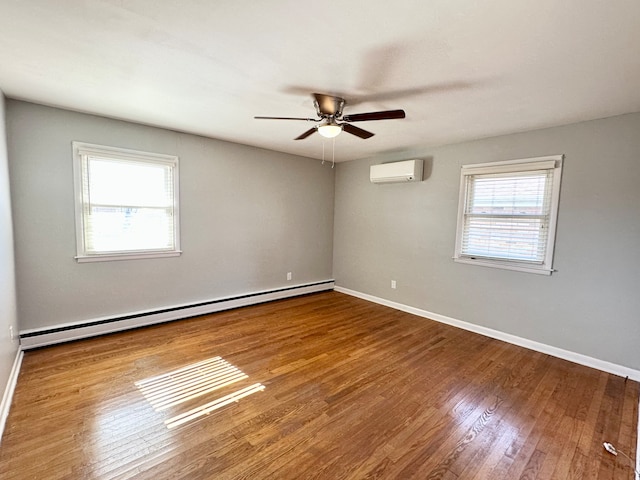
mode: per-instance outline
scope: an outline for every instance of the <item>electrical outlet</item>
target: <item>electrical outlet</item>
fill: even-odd
[[[287,280],[290,280],[288,281],[292,280],[292,272],[287,272]]]
[[[13,328],[14,327],[10,325],[9,328],[10,335],[10,339],[13,340],[15,339]]]
[[[396,282],[395,280],[391,280],[391,287],[392,289],[396,289]]]

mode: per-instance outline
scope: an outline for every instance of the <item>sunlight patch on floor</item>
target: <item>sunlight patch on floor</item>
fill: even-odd
[[[215,410],[229,404],[237,401],[247,396],[265,389],[265,387],[259,383],[255,384],[220,398],[201,406],[195,408],[189,411],[171,418],[165,421],[165,425],[170,429],[196,419],[201,416],[206,415]]]
[[[215,357],[210,359],[189,365],[165,374],[135,382],[138,388],[157,412],[198,397],[249,377],[240,370],[220,357]]]
[[[200,362],[194,363],[167,373],[135,382],[138,389],[156,411],[161,411],[230,385],[249,377],[245,373],[221,357],[217,356]],[[257,383],[173,417],[163,423],[170,429],[193,420],[231,403],[236,402],[242,398],[265,389],[262,384]]]

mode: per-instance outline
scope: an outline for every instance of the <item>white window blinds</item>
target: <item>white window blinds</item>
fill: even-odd
[[[77,207],[78,222],[78,258],[171,253],[178,251],[177,192],[177,158],[129,151],[115,151],[109,147],[81,146],[77,149],[77,181],[80,187],[77,196],[80,203]]]
[[[558,191],[556,183],[559,179],[556,162],[545,157],[539,161],[507,162],[463,167],[461,185],[461,210],[459,218],[456,258],[461,259],[484,261],[510,262],[531,268],[537,268],[550,271],[550,265],[557,207]]]
[[[542,264],[545,258],[551,202],[550,171],[540,171],[515,174],[467,175],[467,194],[461,252],[463,255],[502,259],[511,259]]]

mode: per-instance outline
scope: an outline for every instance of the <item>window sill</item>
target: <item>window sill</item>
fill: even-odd
[[[483,259],[475,259],[463,257],[454,257],[454,262],[487,267],[510,270],[549,276],[555,271],[544,266],[534,266],[523,264],[494,261]]]
[[[76,261],[79,263],[114,261],[128,260],[145,259],[153,258],[176,257],[181,255],[182,251],[171,251],[169,252],[152,252],[144,253],[140,252],[130,253],[105,254],[89,255],[83,256],[79,255],[75,257]]]

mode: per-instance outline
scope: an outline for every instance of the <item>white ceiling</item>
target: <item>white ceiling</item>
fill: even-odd
[[[312,126],[306,122],[255,120],[254,115],[315,117],[311,92],[337,94],[347,99],[346,114],[403,108],[408,118],[356,124],[377,134],[366,141],[343,132],[335,141],[336,161],[360,158],[388,151],[400,151],[640,111],[640,0],[367,0],[325,0],[317,2],[294,0],[166,0],[0,0],[0,88],[9,97],[173,129],[315,158],[322,156],[322,137],[317,134],[299,142],[292,139]]]

